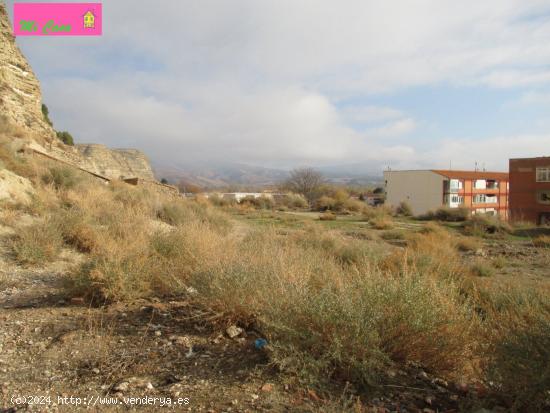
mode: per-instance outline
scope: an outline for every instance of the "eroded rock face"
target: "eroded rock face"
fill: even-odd
[[[74,146],[82,157],[81,167],[106,177],[114,179],[123,179],[135,177],[154,180],[154,175],[149,162],[145,155],[141,151],[134,149],[110,149],[102,145],[94,144],[80,144]]]
[[[19,126],[28,131],[40,134],[43,138],[53,138],[54,134],[52,127],[44,121],[41,109],[41,94],[39,82],[26,60],[15,43],[4,2],[0,0],[0,114],[6,117],[8,122]]]
[[[32,194],[34,193],[34,189],[30,181],[27,179],[15,174],[7,169],[0,169],[0,201],[12,203],[30,204]]]
[[[55,131],[44,119],[41,108],[42,100],[39,82],[25,58],[15,43],[4,2],[0,0],[0,115],[5,117],[8,123],[18,126],[30,134],[23,139],[29,144],[33,142],[41,144],[41,152],[46,153],[59,160],[73,164],[91,172],[113,179],[137,178],[155,180],[152,169],[146,157],[141,151],[133,149],[110,149],[103,145],[91,144],[83,144],[72,146],[65,145],[55,137]]]

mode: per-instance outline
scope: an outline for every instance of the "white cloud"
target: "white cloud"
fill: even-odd
[[[548,105],[550,104],[550,92],[542,92],[530,91],[522,94],[518,101],[518,103],[525,105],[539,104]]]
[[[474,146],[493,151],[488,156],[500,156],[522,149],[513,138],[448,142],[434,150],[432,159],[418,153],[415,142],[404,138],[427,121],[393,107],[363,104],[380,94],[393,95],[416,86],[462,85],[502,88],[550,84],[550,19],[543,14],[550,11],[549,0],[463,0],[412,0],[392,1],[360,0],[267,0],[203,1],[175,0],[155,4],[142,0],[104,0],[105,28],[102,38],[25,38],[17,39],[41,78],[53,118],[61,128],[70,130],[82,140],[98,141],[117,146],[139,146],[159,161],[191,158],[228,159],[258,164],[331,163],[369,160],[374,163],[397,162],[403,165],[452,157],[469,163]],[[527,136],[522,138],[529,148],[536,149]],[[360,124],[360,131],[353,130],[354,123]]]
[[[474,169],[475,162],[489,170],[508,171],[508,159],[526,157],[549,156],[550,152],[545,152],[543,148],[550,148],[550,135],[545,134],[537,135],[519,135],[494,137],[482,140],[476,139],[447,139],[438,144],[436,148],[423,154],[418,154],[418,161],[424,165],[432,165],[432,167],[448,167],[451,162],[454,169]]]
[[[403,112],[394,108],[389,107],[368,105],[370,106],[357,106],[347,107],[341,110],[342,114],[347,121],[363,124],[392,120],[404,116]]]

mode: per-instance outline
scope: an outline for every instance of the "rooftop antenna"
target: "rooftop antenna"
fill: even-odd
[[[483,162],[483,169],[484,173],[486,170],[485,166],[485,162]]]
[[[478,163],[479,162],[475,161],[475,170],[477,173],[478,169]]]

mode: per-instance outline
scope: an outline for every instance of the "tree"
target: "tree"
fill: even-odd
[[[163,184],[168,184],[168,180],[166,178],[162,178],[160,182]]]
[[[304,195],[309,202],[311,202],[319,196],[321,188],[325,181],[323,175],[319,172],[312,168],[299,168],[291,171],[288,179],[283,184],[284,188],[295,193]]]
[[[72,136],[69,132],[65,131],[57,131],[56,133],[58,138],[62,141],[67,145],[69,145],[73,146],[74,144],[74,140]]]

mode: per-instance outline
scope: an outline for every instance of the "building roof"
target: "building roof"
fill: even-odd
[[[509,174],[506,172],[475,171],[446,170],[431,170],[433,172],[451,179],[484,179],[505,180],[509,180]]]

